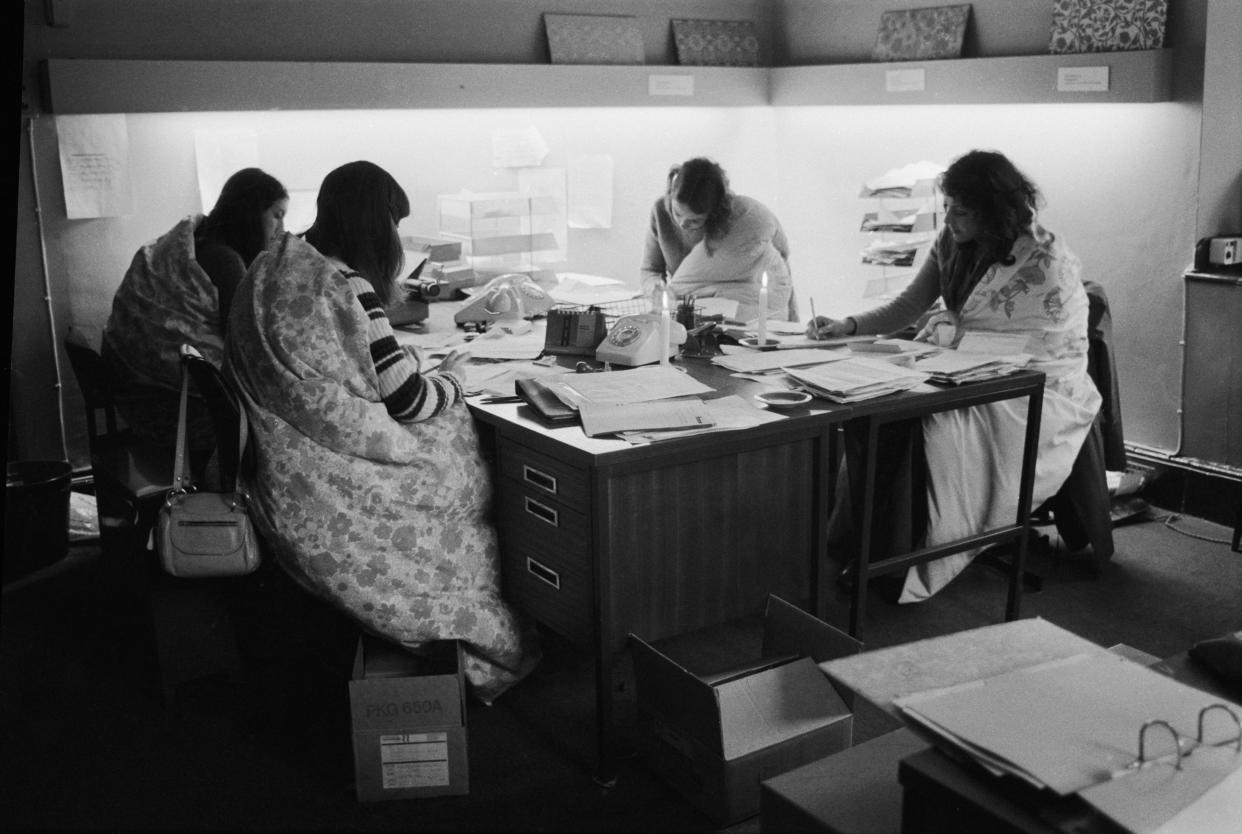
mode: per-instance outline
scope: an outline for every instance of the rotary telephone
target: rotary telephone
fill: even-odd
[[[662,317],[655,312],[621,317],[594,351],[596,360],[621,365],[634,367],[661,361],[660,329]],[[679,346],[687,339],[687,331],[680,322],[670,321],[669,343],[664,348],[666,357],[676,356]]]
[[[492,322],[502,319],[526,319],[545,314],[553,303],[548,294],[526,274],[508,273],[495,278],[474,294],[473,298],[454,314],[454,321],[460,324],[470,322]]]

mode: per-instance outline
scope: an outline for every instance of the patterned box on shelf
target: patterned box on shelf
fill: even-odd
[[[543,14],[552,64],[628,65],[645,63],[645,56],[641,35],[636,18],[625,16],[548,14]]]
[[[759,41],[753,21],[673,19],[672,26],[679,64],[705,66],[758,66]]]
[[[1168,0],[1053,0],[1053,18],[1049,53],[1058,54],[1155,49],[1163,47]]]
[[[969,4],[955,5],[883,12],[872,57],[873,61],[895,61],[956,58],[961,57],[965,32],[971,9]]]

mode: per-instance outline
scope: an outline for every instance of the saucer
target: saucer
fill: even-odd
[[[758,339],[754,337],[748,337],[737,340],[739,344],[745,347],[761,350],[773,350],[780,344],[778,340],[769,338],[761,344]]]
[[[772,408],[780,409],[791,408],[809,403],[812,398],[810,394],[802,391],[786,390],[765,391],[753,396],[756,400]]]

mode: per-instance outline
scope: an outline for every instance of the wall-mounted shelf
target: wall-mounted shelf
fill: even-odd
[[[383,63],[50,59],[42,64],[45,99],[49,113],[66,114],[209,111],[626,106],[733,106],[768,105],[768,68],[506,64],[421,64]]]
[[[421,64],[387,63],[50,59],[42,65],[48,112],[64,114],[210,111],[539,107],[714,106],[1150,102],[1170,100],[1173,60],[1171,49],[1144,51],[963,59],[920,62],[844,64],[771,68],[509,64]],[[1090,71],[1075,91],[1064,91],[1065,73]],[[1099,82],[1101,68],[1105,68],[1107,90],[1090,89]]]
[[[773,68],[771,105],[817,105],[1052,103],[1165,102],[1171,97],[1173,58],[1171,49],[1139,51],[897,62],[861,63]],[[1090,90],[1098,81],[1099,72],[1090,70],[1107,67],[1107,90]],[[1065,91],[1058,89],[1058,78],[1065,84],[1085,89]]]

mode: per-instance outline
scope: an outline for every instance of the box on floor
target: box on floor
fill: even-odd
[[[849,747],[852,740],[851,694],[838,691],[816,664],[861,651],[860,642],[779,598],[770,595],[763,618],[763,646],[761,656],[739,668],[711,675],[696,675],[679,662],[632,633],[629,638],[634,657],[638,719],[638,743],[652,768],[719,825],[730,824],[758,814],[761,781]]]
[[[464,666],[460,642],[433,643],[427,655],[418,655],[375,637],[366,635],[359,638],[349,689],[357,798],[361,801],[400,799],[469,793]]]

